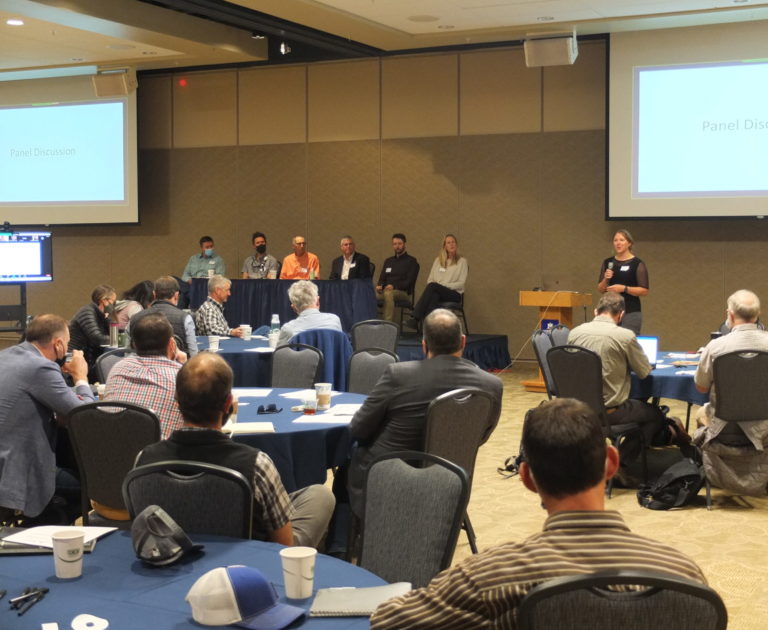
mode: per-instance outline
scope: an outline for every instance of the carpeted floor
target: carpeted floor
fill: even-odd
[[[606,507],[618,510],[635,533],[663,541],[689,554],[701,567],[711,586],[720,593],[728,609],[730,630],[763,630],[768,624],[768,498],[738,497],[713,489],[714,508],[706,511],[703,488],[695,505],[672,511],[654,511],[639,507],[634,490],[616,488]],[[525,489],[518,478],[503,479],[496,470],[507,457],[518,452],[520,433],[525,412],[540,402],[545,395],[525,392],[520,382],[533,376],[537,372],[532,364],[519,365],[502,375],[505,386],[502,416],[496,431],[479,452],[469,510],[480,550],[507,541],[520,541],[539,530],[546,516],[534,494]],[[461,534],[454,561],[458,561],[471,554],[465,536]],[[665,399],[663,403],[671,406],[671,414],[685,419],[686,404]]]

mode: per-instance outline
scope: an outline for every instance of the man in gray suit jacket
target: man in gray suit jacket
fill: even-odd
[[[31,517],[40,515],[54,495],[57,478],[57,471],[54,452],[57,424],[74,407],[94,400],[87,380],[88,366],[81,351],[74,350],[70,361],[66,361],[69,332],[68,322],[60,316],[48,314],[36,317],[26,329],[26,341],[0,352],[0,429],[0,518],[10,516],[15,512]],[[75,383],[74,391],[66,384],[62,372],[71,375]]]
[[[462,358],[466,340],[457,317],[447,309],[436,309],[425,318],[422,345],[427,360],[396,363],[388,367],[363,405],[353,418],[350,425],[351,434],[359,443],[352,457],[348,480],[351,507],[354,514],[360,514],[363,502],[363,483],[366,470],[372,460],[381,454],[401,450],[422,450],[428,405],[438,396],[455,389],[467,387],[478,388],[491,394],[498,403],[487,432],[489,436],[499,419],[503,386],[499,378],[482,370],[470,361]]]

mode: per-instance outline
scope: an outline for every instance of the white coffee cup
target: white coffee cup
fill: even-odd
[[[214,335],[210,335],[208,338],[208,350],[214,352],[219,350],[219,336]]]
[[[55,566],[55,574],[57,578],[67,579],[80,577],[82,573],[82,562],[84,542],[84,532],[76,530],[63,530],[52,534],[53,551]]]
[[[246,324],[242,324],[241,323],[240,328],[242,332],[242,339],[245,340],[250,340],[252,336],[252,327]]]
[[[210,267],[207,271],[207,276],[208,278],[212,278],[215,274],[215,270],[211,268]]]
[[[315,387],[317,404],[317,410],[320,411],[330,409],[332,384],[330,383],[315,383]]]
[[[305,599],[310,597],[313,591],[314,573],[317,552],[315,548],[298,546],[285,548],[280,551],[286,597],[290,599]]]
[[[268,339],[269,347],[272,348],[276,348],[278,344],[279,332],[280,331],[269,332]]]

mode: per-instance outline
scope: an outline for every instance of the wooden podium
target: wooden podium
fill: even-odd
[[[588,293],[582,293],[558,291],[519,291],[519,305],[524,306],[534,306],[539,308],[538,327],[540,328],[542,319],[557,319],[562,324],[571,328],[573,327],[572,311],[574,307],[585,306],[592,306],[592,295]],[[522,381],[526,391],[546,393],[546,388],[541,370],[539,370],[538,378],[534,380]]]

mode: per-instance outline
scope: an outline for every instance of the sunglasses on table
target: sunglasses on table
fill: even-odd
[[[260,404],[257,410],[257,414],[273,414],[281,412],[284,409],[280,408],[278,409],[275,404],[269,404],[265,406]]]

